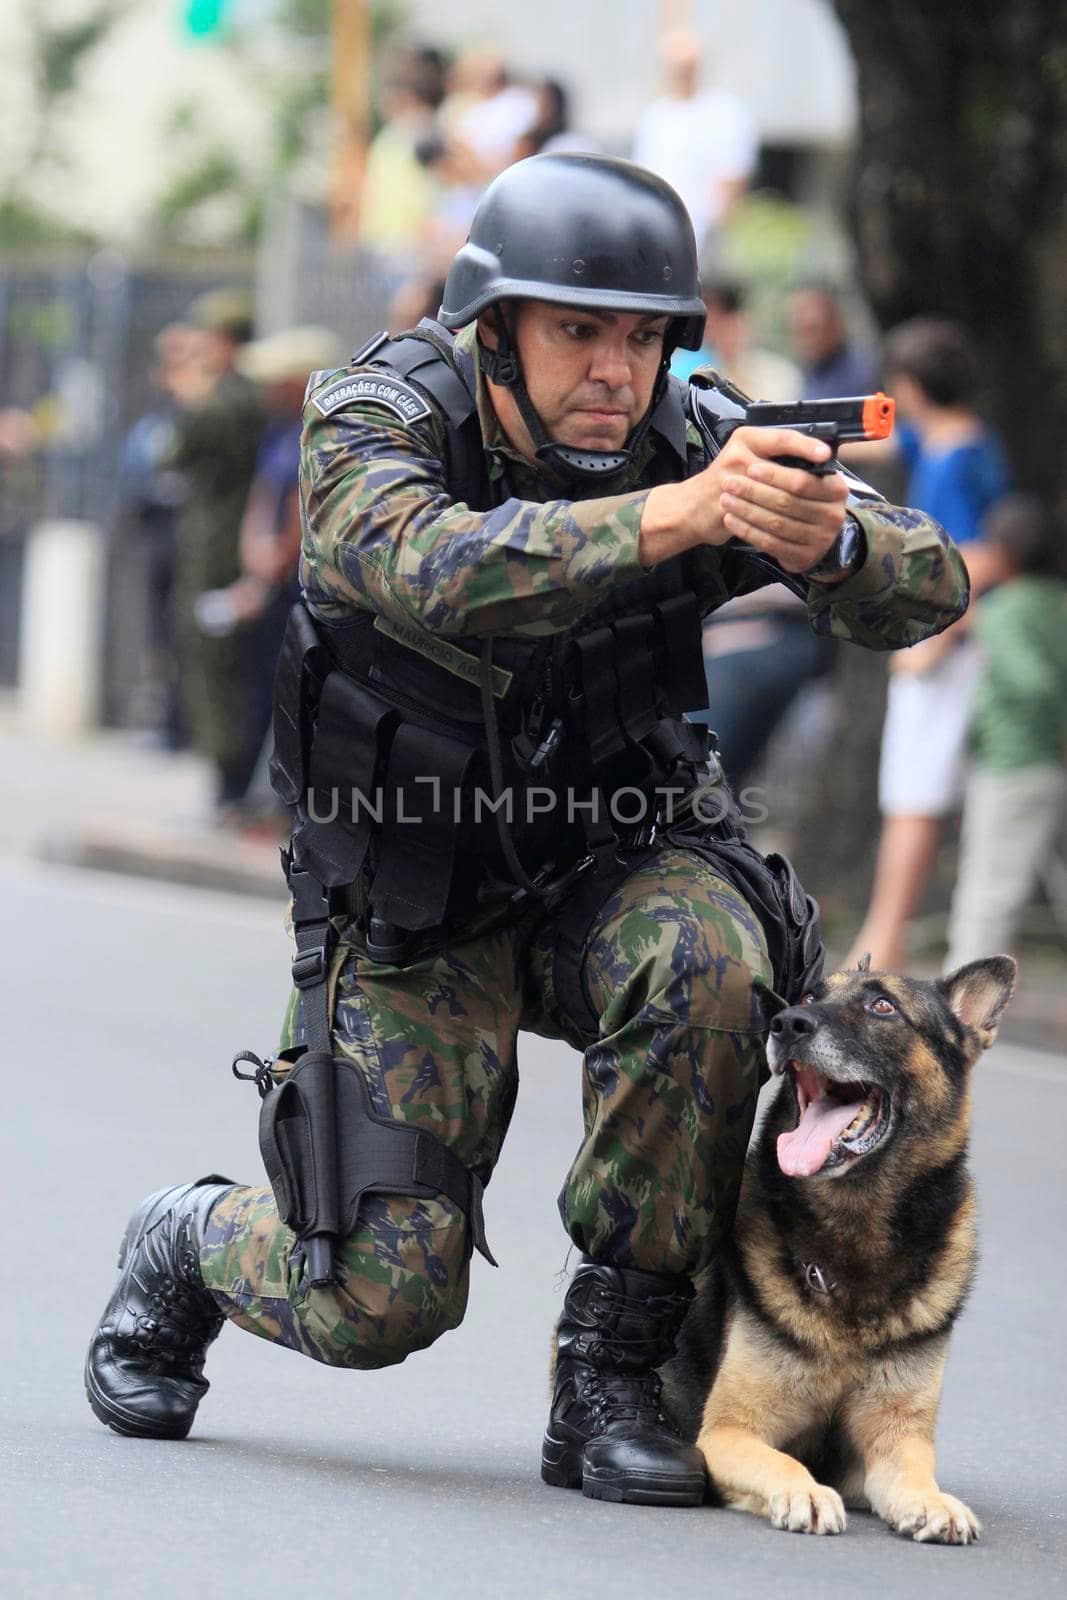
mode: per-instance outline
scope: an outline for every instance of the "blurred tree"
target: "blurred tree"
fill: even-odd
[[[0,247],[85,237],[61,216],[46,209],[34,196],[43,189],[42,179],[48,168],[66,164],[66,157],[56,136],[57,119],[77,86],[82,68],[128,9],[128,0],[103,0],[84,15],[71,19],[69,6],[56,5],[55,0],[38,0],[25,16],[30,56],[29,125],[17,150],[12,149],[0,167]]]
[[[1062,420],[1067,408],[1067,14],[1063,0],[896,0],[884,6],[865,0],[834,0],[858,64],[861,125],[852,201],[853,220],[867,292],[880,322],[887,327],[910,315],[934,313],[960,318],[979,339],[988,372],[988,408],[1008,440],[1020,483],[1067,495],[1067,456],[1062,443]]]
[[[254,178],[203,132],[194,107],[186,103],[172,108],[173,147],[181,150],[181,162],[156,204],[154,221],[158,237],[170,243],[197,243],[207,234],[217,242],[253,243],[261,220],[266,190],[280,181],[294,181],[306,192],[324,191],[330,163],[332,124],[330,105],[331,0],[223,0],[186,0],[181,18],[196,47],[223,50],[270,109],[273,136],[261,170]],[[376,51],[386,44],[404,19],[403,0],[374,0],[371,10],[372,37]]]

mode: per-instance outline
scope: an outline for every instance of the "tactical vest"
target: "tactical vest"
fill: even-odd
[[[329,982],[337,912],[359,918],[370,958],[399,964],[483,911],[506,916],[519,901],[568,889],[557,920],[553,981],[558,1003],[576,1027],[595,1039],[600,1021],[585,989],[585,947],[598,909],[615,884],[661,844],[696,851],[747,899],[765,928],[777,992],[795,1001],[822,971],[817,911],[781,858],[758,856],[729,819],[710,827],[692,811],[675,825],[660,820],[656,789],[665,785],[679,798],[708,776],[706,730],[682,718],[706,700],[699,611],[682,556],[612,590],[573,627],[544,639],[445,639],[411,623],[357,611],[341,626],[322,624],[301,602],[291,613],[276,676],[272,782],[296,819],[286,864],[296,951],[291,976],[301,995],[302,1042],[273,1064],[242,1051],[233,1072],[256,1082],[261,1095],[260,1144],[280,1215],[296,1234],[310,1284],[333,1284],[337,1241],[352,1230],[365,1192],[448,1196],[467,1217],[470,1243],[491,1261],[482,1214],[482,1181],[431,1131],[376,1115],[357,1067],[333,1053]],[[358,354],[419,387],[447,421],[447,480],[454,497],[481,511],[494,505],[476,412],[473,369],[436,324],[421,324],[414,334],[392,342],[384,336]],[[678,479],[703,463],[689,458],[682,387],[672,382],[650,425],[666,439]],[[649,803],[640,813],[610,809],[620,795]]]
[[[279,662],[275,693],[275,748],[271,771],[275,790],[297,813],[294,848],[308,871],[331,891],[361,885],[360,905],[393,929],[422,932],[463,921],[497,898],[508,901],[556,886],[583,869],[614,865],[620,840],[632,845],[653,830],[658,790],[691,791],[707,772],[708,732],[681,719],[684,712],[706,704],[700,613],[680,556],[611,591],[573,627],[546,638],[444,638],[410,623],[358,611],[343,625],[322,624],[302,603],[294,607]],[[485,511],[503,498],[488,477],[475,399],[473,364],[438,325],[426,322],[399,341],[381,336],[354,359],[398,375],[424,392],[447,421],[447,481],[453,498]],[[679,480],[701,463],[689,461],[683,387],[672,380],[650,426],[667,441],[670,469]]]

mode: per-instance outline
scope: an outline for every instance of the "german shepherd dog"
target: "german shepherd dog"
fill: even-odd
[[[847,1524],[843,1499],[869,1506],[895,1531],[921,1541],[964,1545],[978,1538],[981,1524],[966,1504],[941,1490],[935,1476],[934,1432],[950,1330],[971,1284],[976,1259],[974,1195],[966,1164],[972,1066],[993,1040],[1014,986],[1015,962],[1001,955],[969,964],[943,980],[926,982],[859,969],[839,973],[772,1020],[768,1043],[770,1071],[784,1080],[747,1160],[733,1241],[726,1255],[700,1276],[674,1359],[663,1369],[665,1399],[680,1430],[703,1451],[714,1500],[766,1517],[780,1530],[840,1534]]]

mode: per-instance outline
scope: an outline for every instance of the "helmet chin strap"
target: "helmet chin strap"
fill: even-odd
[[[663,358],[650,403],[641,419],[628,436],[624,447],[617,451],[570,447],[550,438],[528,392],[516,350],[499,303],[494,302],[492,309],[498,342],[496,350],[490,349],[478,338],[479,363],[490,381],[512,390],[518,409],[532,441],[537,459],[542,462],[560,479],[596,482],[612,477],[630,463],[651,422],[651,418],[665,390],[671,352],[665,341]]]

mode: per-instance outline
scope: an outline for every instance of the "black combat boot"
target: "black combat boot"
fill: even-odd
[[[199,1401],[210,1386],[202,1374],[207,1348],[220,1332],[224,1317],[211,1294],[203,1285],[199,1265],[200,1240],[211,1209],[233,1184],[215,1174],[191,1184],[173,1186],[150,1195],[130,1218],[117,1261],[121,1275],[90,1345],[85,1368],[85,1387],[90,1404],[98,1419],[122,1435],[180,1440],[189,1433]]]
[[[558,1350],[553,1400],[542,1452],[542,1479],[557,1487],[582,1488],[586,1496],[605,1500],[658,1505],[697,1505],[704,1499],[705,1467],[700,1451],[683,1443],[660,1408],[661,1384],[656,1369],[670,1357],[693,1290],[688,1278],[584,1263],[579,1267],[569,1287],[558,1329]]]

